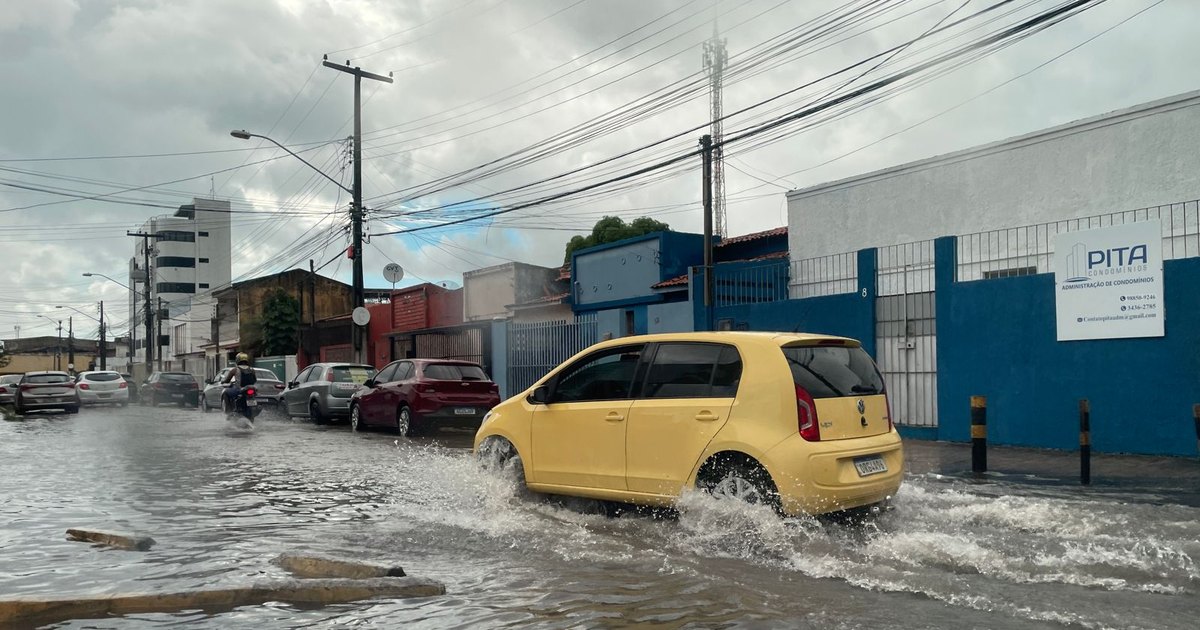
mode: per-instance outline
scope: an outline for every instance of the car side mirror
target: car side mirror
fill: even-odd
[[[366,379],[368,380],[364,381],[363,386],[367,388],[373,388],[377,385],[377,381],[374,379]]]
[[[298,382],[296,381],[292,381],[288,383],[288,388],[291,389],[298,387]]]
[[[207,385],[210,385],[214,383],[214,380],[212,379],[207,379],[203,382]]]
[[[530,404],[541,405],[549,404],[550,400],[550,387],[542,385],[534,389],[527,399]]]

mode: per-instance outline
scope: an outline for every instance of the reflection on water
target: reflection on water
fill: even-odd
[[[605,627],[622,624],[710,627],[891,628],[1125,627],[1190,628],[1199,612],[1200,509],[1079,497],[1043,487],[1031,495],[929,475],[910,478],[886,513],[858,524],[811,518],[779,519],[768,511],[687,493],[674,513],[625,511],[607,518],[586,502],[545,500],[519,489],[511,479],[483,473],[468,456],[470,433],[449,433],[413,440],[261,416],[253,432],[234,432],[218,414],[133,408],[87,410],[76,416],[41,416],[0,423],[0,561],[0,591],[10,595],[124,592],[235,584],[282,574],[269,560],[283,551],[316,551],[402,564],[409,573],[447,582],[446,597],[417,600],[383,600],[315,609],[267,605],[218,614],[141,615],[121,620],[69,622],[64,628],[180,625],[279,627],[350,624],[428,627]],[[74,525],[150,534],[159,544],[146,554],[105,550],[65,541],[63,532]]]

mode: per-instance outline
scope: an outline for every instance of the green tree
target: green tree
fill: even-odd
[[[571,238],[566,245],[565,258],[565,263],[570,263],[572,254],[578,250],[626,239],[651,233],[670,230],[669,224],[647,217],[640,217],[627,224],[622,218],[614,216],[605,216],[595,224],[591,234],[587,236],[577,235]]]
[[[300,305],[299,300],[282,289],[276,289],[266,296],[263,313],[257,322],[257,339],[252,339],[258,344],[255,354],[259,356],[269,356],[290,354],[295,352],[298,346],[298,336],[300,320]]]

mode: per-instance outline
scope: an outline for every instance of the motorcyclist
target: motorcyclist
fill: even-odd
[[[228,374],[222,382],[223,385],[228,385],[224,393],[228,404],[227,409],[234,409],[237,398],[243,388],[256,384],[256,376],[249,363],[249,356],[245,353],[239,353],[236,358],[236,366]]]

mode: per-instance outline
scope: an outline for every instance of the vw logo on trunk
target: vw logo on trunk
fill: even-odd
[[[865,413],[865,402],[861,399],[857,399],[857,409],[860,414]]]

